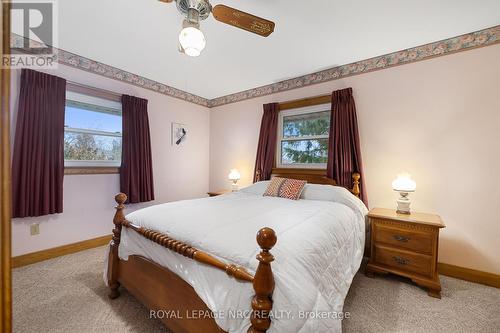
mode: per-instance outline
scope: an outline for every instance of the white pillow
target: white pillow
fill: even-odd
[[[255,183],[239,190],[242,192],[249,193],[253,194],[262,195],[263,195],[267,188],[270,181],[262,181]]]
[[[369,211],[363,202],[344,187],[328,185],[312,184],[306,184],[306,185],[301,195],[301,199],[310,200],[329,201],[341,203],[349,207],[359,214],[364,217]]]

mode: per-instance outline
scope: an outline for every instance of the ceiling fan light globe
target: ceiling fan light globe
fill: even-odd
[[[189,56],[194,57],[198,57],[201,53],[201,51],[197,49],[193,48],[188,48],[184,50],[184,53]]]
[[[201,51],[206,47],[206,41],[204,35],[201,30],[194,27],[187,27],[182,29],[179,35],[179,41],[186,55],[195,57],[200,55]]]

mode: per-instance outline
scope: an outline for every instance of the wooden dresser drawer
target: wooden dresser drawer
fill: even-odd
[[[437,270],[438,242],[440,229],[445,227],[439,215],[414,212],[410,214],[400,214],[395,209],[373,208],[368,214],[371,224],[371,254],[370,259],[365,269],[365,275],[372,277],[378,273],[384,274],[389,273],[407,277],[420,286],[427,287],[429,296],[440,298],[441,286]]]
[[[402,248],[425,253],[432,254],[435,237],[433,233],[429,232],[407,229],[402,226],[400,227],[395,227],[381,223],[377,223],[375,219],[373,229],[375,242],[380,242]]]
[[[432,256],[421,254],[384,246],[376,243],[374,246],[375,251],[374,256],[374,262],[401,270],[415,273],[426,276],[432,276],[431,268],[433,267]]]

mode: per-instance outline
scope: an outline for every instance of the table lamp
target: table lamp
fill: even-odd
[[[238,187],[237,183],[238,181],[241,177],[239,171],[236,169],[231,169],[229,174],[228,177],[232,182],[232,184],[231,188],[233,192],[236,191],[238,191]]]
[[[397,213],[402,214],[410,214],[410,204],[411,202],[408,196],[410,192],[414,192],[416,189],[416,183],[412,180],[410,175],[406,173],[403,173],[398,175],[396,179],[392,182],[392,186],[393,190],[399,192],[400,196],[397,201]]]

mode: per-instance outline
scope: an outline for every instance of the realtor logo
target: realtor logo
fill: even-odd
[[[2,68],[25,68],[52,69],[57,67],[56,50],[57,43],[56,26],[57,20],[56,4],[54,0],[35,1],[15,0],[8,3],[4,3],[3,6],[10,6],[11,22],[11,35],[10,44],[11,50],[10,54],[2,54]]]

